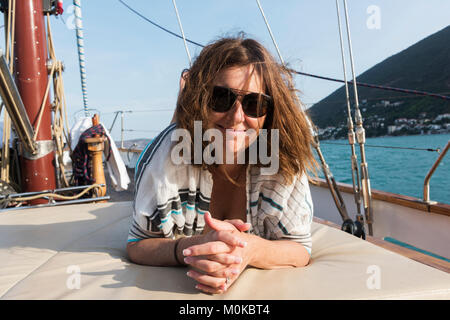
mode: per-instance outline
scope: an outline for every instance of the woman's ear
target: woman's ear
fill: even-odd
[[[179,83],[179,89],[178,100],[179,98],[181,93],[184,88],[186,80],[188,75],[189,69],[183,69],[183,72],[182,70],[180,78]],[[176,117],[177,110],[175,110],[171,121],[171,124],[176,122],[177,120],[177,115]],[[178,103],[177,104],[178,106]]]
[[[180,82],[179,87],[180,85],[180,91],[183,90],[189,71],[189,69],[183,69],[183,70],[180,77]]]

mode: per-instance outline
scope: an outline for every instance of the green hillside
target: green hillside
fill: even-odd
[[[426,38],[404,50],[384,60],[357,77],[357,82],[361,82],[379,85],[424,91],[450,95],[450,25],[442,30]],[[368,136],[386,135],[388,126],[395,124],[395,120],[401,118],[430,120],[429,123],[440,114],[450,113],[450,102],[445,100],[422,96],[414,96],[397,92],[358,87],[360,106]],[[323,128],[330,126],[346,128],[346,119],[345,88],[343,86],[313,106],[307,111],[318,127]],[[353,89],[350,84],[349,90],[353,100]],[[345,129],[339,136],[345,136],[347,132]],[[389,101],[389,105],[383,104],[382,101]]]

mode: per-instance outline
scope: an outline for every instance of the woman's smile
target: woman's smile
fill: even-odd
[[[258,130],[263,127],[265,116],[254,118],[248,116],[244,113],[240,99],[237,99],[232,107],[229,111],[221,113],[212,111],[210,114],[210,120],[222,133],[224,146],[227,151],[235,153],[246,149],[256,139]],[[231,67],[221,71],[215,81],[214,85],[229,88],[235,88],[235,90],[258,93],[263,93],[260,75],[257,74],[252,66],[243,66],[241,67]]]
[[[244,133],[248,130],[246,129],[238,129],[231,127],[226,127],[219,124],[216,124],[216,128],[217,127],[222,131],[226,131],[226,133],[231,133],[235,134],[240,133]]]

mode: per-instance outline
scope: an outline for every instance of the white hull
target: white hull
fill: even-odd
[[[450,217],[446,215],[429,212],[424,211],[381,200],[372,199],[373,211],[373,236],[382,239],[386,237],[390,237],[409,244],[415,247],[431,252],[449,259],[450,257]],[[329,190],[323,187],[311,185],[311,189],[314,206],[314,212],[315,216],[335,223],[341,225],[342,221]],[[350,217],[354,220],[356,215],[356,206],[353,194],[341,191],[341,194],[343,198]],[[366,234],[368,229],[366,224]]]

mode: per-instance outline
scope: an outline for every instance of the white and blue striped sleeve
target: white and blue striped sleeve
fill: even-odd
[[[258,215],[263,222],[264,233],[266,238],[274,240],[286,239],[298,242],[303,245],[310,255],[312,250],[311,229],[313,214],[313,205],[308,180],[306,174],[294,177],[293,182],[289,185],[284,185],[280,183],[278,179],[274,181],[267,181],[261,186],[260,195],[260,211]]]

